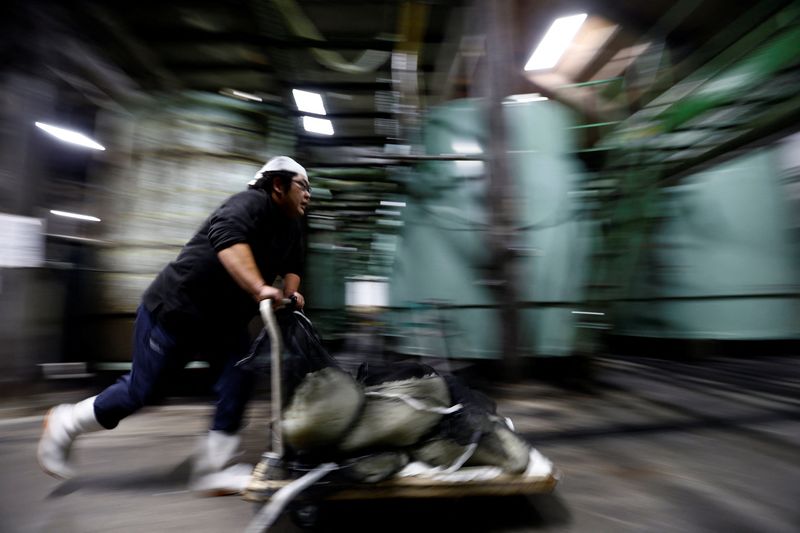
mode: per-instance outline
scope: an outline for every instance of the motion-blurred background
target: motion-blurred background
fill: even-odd
[[[10,386],[126,368],[133,315],[143,289],[226,195],[241,190],[262,162],[276,154],[292,154],[308,168],[314,190],[309,216],[305,289],[310,311],[328,342],[349,353],[496,361],[512,377],[534,359],[589,357],[612,349],[678,355],[725,351],[795,350],[800,316],[798,253],[800,181],[799,99],[800,6],[793,2],[764,0],[732,9],[721,1],[581,2],[320,1],[142,2],[9,2],[4,6],[0,163],[0,318],[0,383]],[[82,133],[97,145],[67,143],[53,127]]]
[[[125,1],[4,2],[0,27],[0,399],[24,403],[35,394],[99,388],[130,368],[130,333],[141,292],[225,197],[244,188],[261,164],[275,154],[291,155],[307,168],[313,189],[302,291],[311,317],[333,353],[347,359],[418,359],[513,396],[523,435],[560,445],[545,451],[589,486],[582,502],[598,515],[571,508],[585,531],[666,531],[654,517],[679,517],[682,504],[697,504],[696,517],[675,529],[789,531],[800,521],[796,510],[798,355],[800,327],[800,3],[787,0],[593,0],[359,1],[355,0]],[[636,520],[592,523],[615,503],[602,497],[606,480],[619,474],[641,495],[650,473],[686,458],[683,481],[667,486]],[[633,433],[668,438],[660,450],[609,444],[602,455],[614,464],[593,478],[576,444]],[[205,395],[207,363],[198,358],[177,394]],[[545,379],[581,392],[541,388],[530,380]],[[725,445],[703,433],[704,428],[725,428]],[[659,466],[630,466],[633,457],[655,457]],[[749,449],[763,445],[764,462],[749,463]],[[652,509],[678,494],[678,509]],[[635,498],[620,497],[617,508],[631,512]],[[725,452],[731,464],[714,463]],[[704,522],[709,507],[717,518]]]

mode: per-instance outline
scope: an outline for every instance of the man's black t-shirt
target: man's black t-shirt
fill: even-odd
[[[235,332],[243,329],[258,311],[258,306],[252,296],[238,286],[217,257],[217,252],[239,243],[250,244],[258,268],[267,284],[271,284],[277,275],[292,273],[300,275],[302,267],[302,232],[299,219],[290,219],[274,204],[266,191],[259,189],[248,189],[229,198],[206,220],[200,229],[184,247],[176,259],[165,267],[145,292],[143,302],[145,306],[167,330],[179,336],[191,336],[197,340]]]

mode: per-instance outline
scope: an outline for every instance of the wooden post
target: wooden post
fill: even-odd
[[[490,226],[488,237],[492,257],[490,277],[496,300],[500,308],[502,358],[505,377],[512,380],[520,377],[521,361],[519,353],[519,327],[520,315],[517,305],[519,289],[516,255],[514,251],[515,187],[509,171],[505,121],[503,113],[503,99],[509,95],[512,84],[519,74],[514,74],[513,47],[513,32],[515,25],[512,0],[487,0],[483,4],[487,22],[485,71],[486,77],[486,107],[488,123],[488,192],[487,196]]]

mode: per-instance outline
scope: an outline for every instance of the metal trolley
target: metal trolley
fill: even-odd
[[[320,501],[421,498],[458,498],[470,496],[499,496],[528,495],[548,493],[554,490],[560,475],[554,467],[549,472],[533,475],[515,475],[503,473],[490,479],[458,480],[421,476],[395,477],[375,483],[364,483],[333,481],[320,481],[329,473],[339,467],[333,463],[325,463],[310,471],[299,479],[287,479],[287,473],[291,474],[292,467],[283,462],[283,443],[279,421],[282,413],[282,394],[281,371],[282,341],[270,300],[263,300],[260,306],[261,315],[270,336],[271,350],[271,414],[272,426],[271,451],[264,453],[262,460],[255,468],[249,484],[243,493],[243,499],[262,505],[246,532],[265,532],[278,518],[283,511],[300,493],[305,492],[291,510],[293,519],[300,527],[311,527],[315,524],[317,505]]]

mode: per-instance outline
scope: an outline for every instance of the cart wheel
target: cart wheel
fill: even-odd
[[[318,525],[320,516],[320,510],[319,505],[305,503],[295,507],[290,510],[290,517],[295,525],[303,529],[313,529]]]

